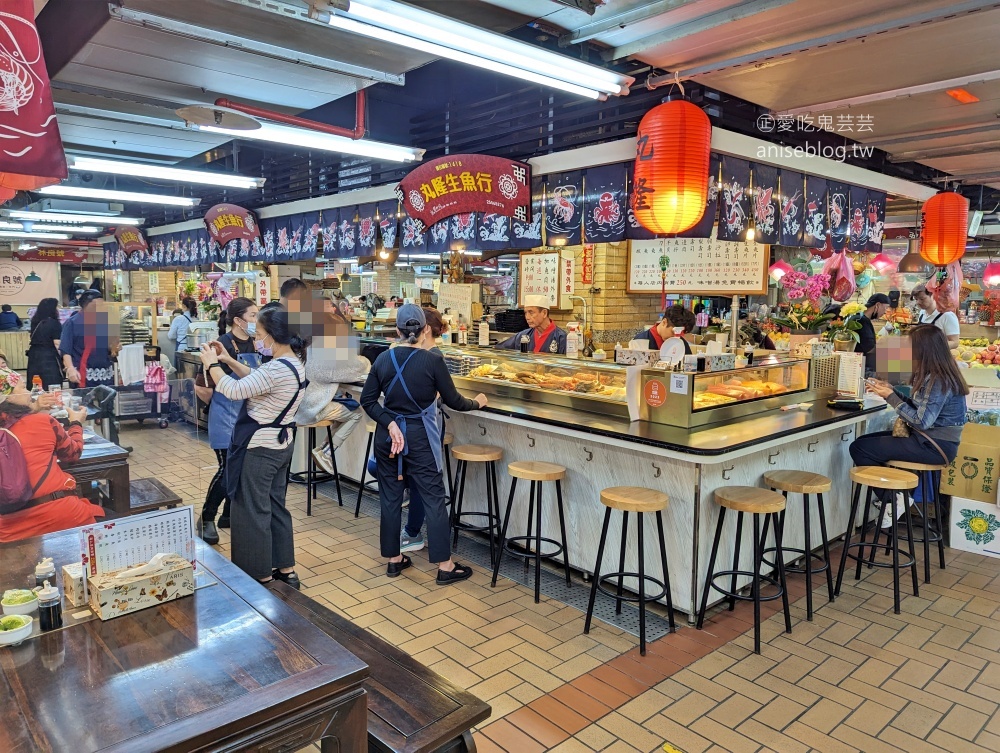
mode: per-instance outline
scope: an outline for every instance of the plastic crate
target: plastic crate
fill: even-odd
[[[139,391],[131,392],[119,391],[116,400],[115,414],[120,418],[126,418],[139,415],[145,416],[153,413],[154,400],[156,396],[151,393],[147,393]]]

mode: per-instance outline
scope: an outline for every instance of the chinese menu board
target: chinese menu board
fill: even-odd
[[[713,238],[678,238],[629,241],[628,278],[627,293],[661,293],[661,257],[668,257],[665,285],[667,293],[691,293],[715,295],[757,295],[766,293],[767,287],[766,281],[770,250],[768,245],[751,242],[735,242],[721,241]]]
[[[193,507],[187,506],[163,511],[155,511],[80,529],[81,562],[86,578],[105,574],[145,564],[158,553],[176,553],[195,564]]]
[[[526,295],[541,295],[547,297],[550,309],[562,309],[567,295],[573,294],[575,268],[572,256],[561,258],[560,253],[556,251],[541,253],[524,252],[520,254],[520,293],[519,300],[523,306]]]

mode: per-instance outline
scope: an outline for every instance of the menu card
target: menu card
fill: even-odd
[[[666,292],[720,295],[757,295],[766,293],[770,249],[768,245],[749,241],[739,242],[722,241],[713,238],[676,238],[629,241],[627,293],[660,293],[664,282]],[[664,255],[667,259],[665,282],[661,276],[661,260]]]
[[[556,251],[552,252],[535,253],[525,252],[520,254],[520,281],[521,285],[519,300],[522,306],[526,295],[541,295],[546,297],[551,309],[560,309],[561,268],[560,253]]]
[[[82,528],[80,532],[81,560],[85,577],[91,577],[125,569],[146,563],[157,553],[175,553],[190,561],[195,568],[195,530],[193,509],[190,505],[174,509],[153,511]]]

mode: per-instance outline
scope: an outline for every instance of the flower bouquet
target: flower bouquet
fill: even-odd
[[[834,318],[834,314],[823,314],[815,303],[809,300],[802,302],[792,303],[787,313],[772,317],[772,322],[778,326],[810,333],[818,333],[820,327]]]

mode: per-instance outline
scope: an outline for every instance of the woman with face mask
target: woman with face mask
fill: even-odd
[[[218,469],[209,486],[200,520],[201,536],[206,542],[213,545],[220,542],[215,520],[220,506],[225,499],[222,515],[218,522],[218,527],[229,528],[231,502],[226,493],[225,473],[228,450],[233,431],[242,403],[225,397],[219,390],[212,390],[208,419],[208,432],[209,442],[217,457]],[[240,297],[232,299],[226,310],[226,319],[229,331],[216,341],[224,348],[218,359],[223,372],[236,378],[245,377],[261,365],[261,358],[255,349],[254,338],[258,308],[250,298]]]
[[[228,449],[226,475],[227,494],[232,503],[232,562],[260,582],[265,583],[277,578],[298,589],[299,580],[294,570],[294,548],[292,518],[285,505],[288,469],[292,454],[294,418],[305,389],[305,343],[289,326],[289,313],[280,307],[267,307],[258,313],[254,337],[265,348],[271,348],[273,359],[240,379],[226,374],[220,365],[215,342],[201,347],[201,359],[207,373],[216,383],[216,390],[231,400],[242,402]]]

